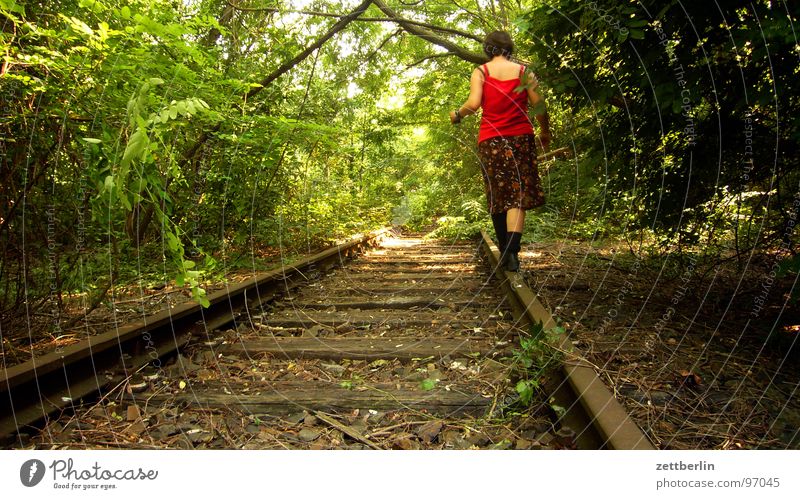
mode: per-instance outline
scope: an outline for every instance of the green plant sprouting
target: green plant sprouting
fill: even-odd
[[[512,365],[517,378],[515,389],[520,398],[520,402],[526,406],[530,404],[535,394],[542,389],[541,383],[546,374],[560,363],[563,357],[560,351],[554,348],[553,344],[560,335],[564,333],[564,327],[558,326],[545,330],[542,323],[538,322],[530,326],[529,336],[521,337],[519,348],[512,351]]]

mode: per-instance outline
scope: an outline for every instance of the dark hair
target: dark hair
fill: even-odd
[[[514,47],[511,37],[506,31],[495,31],[488,34],[484,40],[483,49],[485,53],[490,59],[495,56],[502,55],[509,58],[513,53]]]

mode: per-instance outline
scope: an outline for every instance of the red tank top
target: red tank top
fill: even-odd
[[[482,115],[478,138],[479,143],[490,138],[500,136],[509,136],[533,134],[533,129],[528,114],[528,96],[525,90],[516,93],[515,89],[521,85],[520,77],[509,80],[498,80],[489,75],[488,67],[483,65],[484,79],[482,98]],[[524,71],[524,67],[520,65],[520,76]]]

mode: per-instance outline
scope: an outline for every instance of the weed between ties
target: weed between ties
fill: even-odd
[[[520,338],[520,348],[512,351],[512,381],[516,379],[515,389],[519,397],[519,402],[524,406],[528,406],[537,392],[543,392],[542,385],[544,380],[563,361],[563,354],[552,346],[558,337],[566,331],[562,326],[556,326],[545,330],[541,321],[530,326],[530,336]],[[565,409],[557,405],[551,399],[550,406],[560,417]]]

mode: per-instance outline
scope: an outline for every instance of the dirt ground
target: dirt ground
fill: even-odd
[[[800,448],[800,345],[795,345],[800,321],[790,296],[795,276],[782,279],[770,274],[774,262],[765,259],[739,263],[734,258],[716,266],[693,256],[645,259],[634,257],[626,246],[566,242],[527,245],[521,255],[523,270],[532,289],[568,330],[574,345],[578,347],[655,445],[664,449]]]

